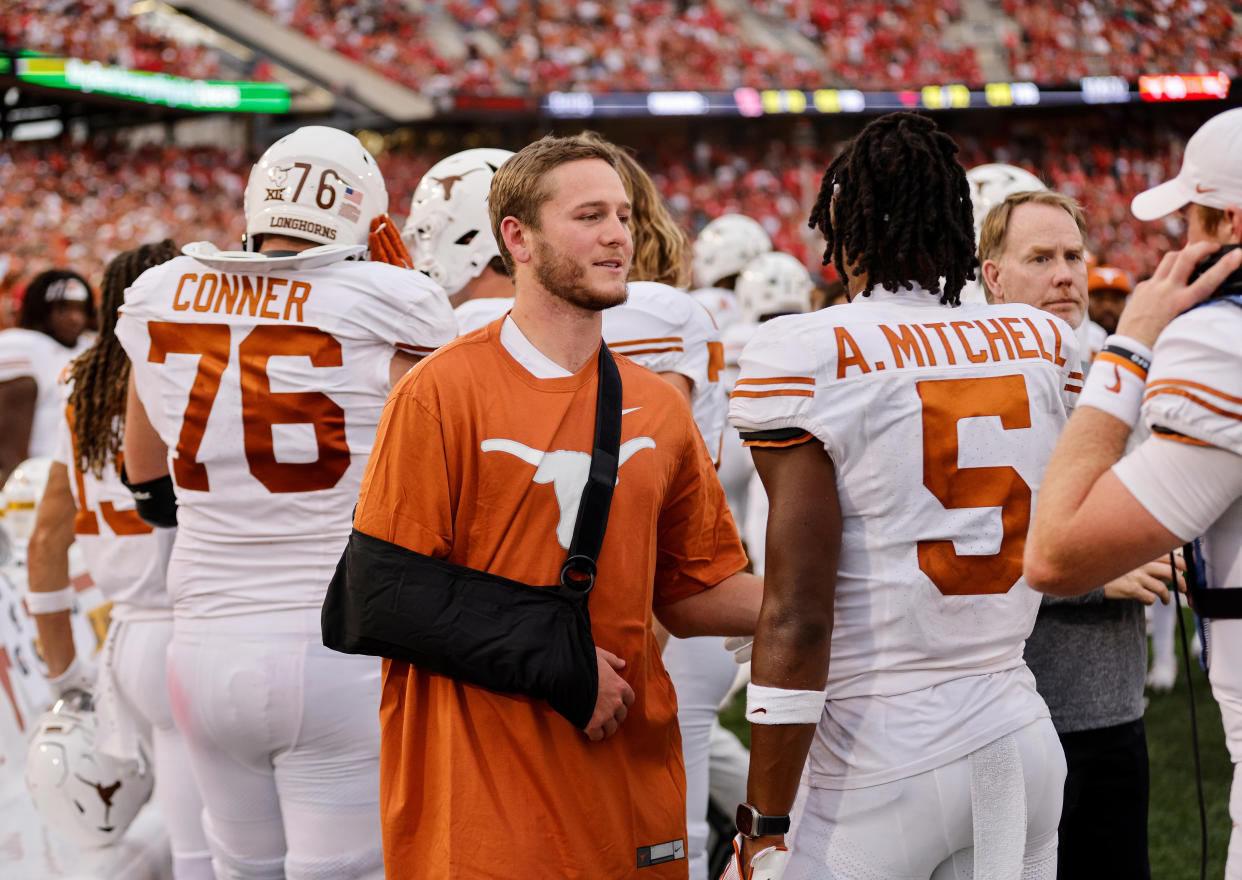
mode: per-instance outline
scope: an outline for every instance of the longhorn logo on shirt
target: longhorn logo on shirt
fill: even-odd
[[[589,453],[572,450],[541,451],[509,439],[489,439],[481,443],[482,452],[501,451],[514,456],[537,468],[531,480],[538,485],[552,483],[560,514],[556,535],[561,548],[568,550],[572,537],[582,496],[589,474],[591,457]],[[643,436],[634,438],[620,445],[618,457],[618,470],[635,454],[644,449],[653,449],[657,446],[653,438]]]

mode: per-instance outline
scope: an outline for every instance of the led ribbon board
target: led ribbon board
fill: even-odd
[[[139,102],[198,111],[284,113],[289,111],[291,100],[288,87],[275,83],[196,80],[164,74],[129,70],[71,58],[19,57],[14,60],[14,70],[18,79],[35,85],[87,93],[97,93]]]

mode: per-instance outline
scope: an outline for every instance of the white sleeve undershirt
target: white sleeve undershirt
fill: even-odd
[[[1160,524],[1184,541],[1189,541],[1204,534],[1229,506],[1242,496],[1242,456],[1213,446],[1202,446],[1166,439],[1154,434],[1112,467],[1113,472],[1132,495]]]

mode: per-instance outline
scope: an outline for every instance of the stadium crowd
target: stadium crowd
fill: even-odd
[[[404,4],[337,0],[256,0],[257,7],[326,47],[429,96],[511,94],[539,95],[553,90],[622,91],[751,87],[900,89],[947,82],[981,85],[985,80],[974,46],[946,42],[947,27],[962,21],[961,4],[915,0],[890,5],[866,0],[762,0],[750,6],[776,39],[761,39],[737,11],[708,0],[696,3],[650,0],[635,3],[490,0],[450,0],[414,11]],[[1234,37],[1238,12],[1226,4],[1192,3],[1049,4],[1007,0],[997,12],[1005,61],[1013,78],[1048,84],[1071,82],[1085,75],[1110,74],[1132,78],[1150,72],[1237,72],[1242,66],[1242,42]],[[112,0],[14,1],[0,23],[0,36],[11,46],[196,78],[218,78],[225,73],[219,53],[210,46],[180,43]],[[434,21],[464,48],[464,58],[447,57],[426,33]],[[806,51],[777,48],[783,29],[794,29],[810,42]],[[262,60],[245,74],[252,79],[269,78],[269,65]]]
[[[235,170],[241,160],[237,152],[210,148],[144,147],[133,150],[108,142],[80,144],[50,143],[14,144],[0,159],[0,234],[5,242],[6,271],[0,284],[0,323],[12,324],[13,294],[45,267],[70,265],[94,281],[112,256],[155,235],[181,241],[204,238],[224,247],[235,246],[241,234],[234,211],[245,181]],[[715,138],[682,136],[635,144],[678,223],[691,234],[722,213],[743,213],[761,222],[777,248],[818,269],[822,250],[805,226],[806,206],[818,190],[818,172],[832,152],[831,144],[796,145],[777,138],[732,146]],[[1094,134],[1055,134],[1019,142],[963,136],[961,160],[967,166],[1003,160],[1039,172],[1049,186],[1081,201],[1086,212],[1090,248],[1103,262],[1123,269],[1138,280],[1152,271],[1158,257],[1183,235],[1182,221],[1175,215],[1159,224],[1141,224],[1127,210],[1132,195],[1174,172],[1181,159],[1181,142],[1174,131],[1159,130],[1112,143]],[[440,155],[403,146],[387,152],[379,159],[391,192],[394,216],[403,218],[417,182]]]
[[[1072,81],[1082,76],[1108,74],[1134,79],[1143,74],[1158,72],[1203,73],[1222,71],[1234,78],[1242,67],[1242,45],[1236,37],[1237,4],[1204,2],[1106,3],[1045,4],[1014,0],[1005,0],[1001,7],[1019,26],[1006,37],[1009,69],[1017,79],[1043,83]]]
[[[14,0],[6,3],[0,21],[0,44],[47,54],[97,62],[127,69],[168,74],[197,79],[234,79],[234,73],[226,73],[219,52],[210,46],[192,44],[170,38],[150,26],[142,16],[129,13],[127,4],[106,0]],[[267,79],[262,63],[246,74],[248,79]]]

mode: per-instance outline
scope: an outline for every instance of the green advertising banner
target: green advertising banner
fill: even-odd
[[[17,78],[41,86],[91,93],[99,93],[141,102],[200,111],[284,113],[290,109],[290,93],[286,86],[275,83],[194,80],[157,73],[128,70],[70,58],[18,57],[15,64]]]

